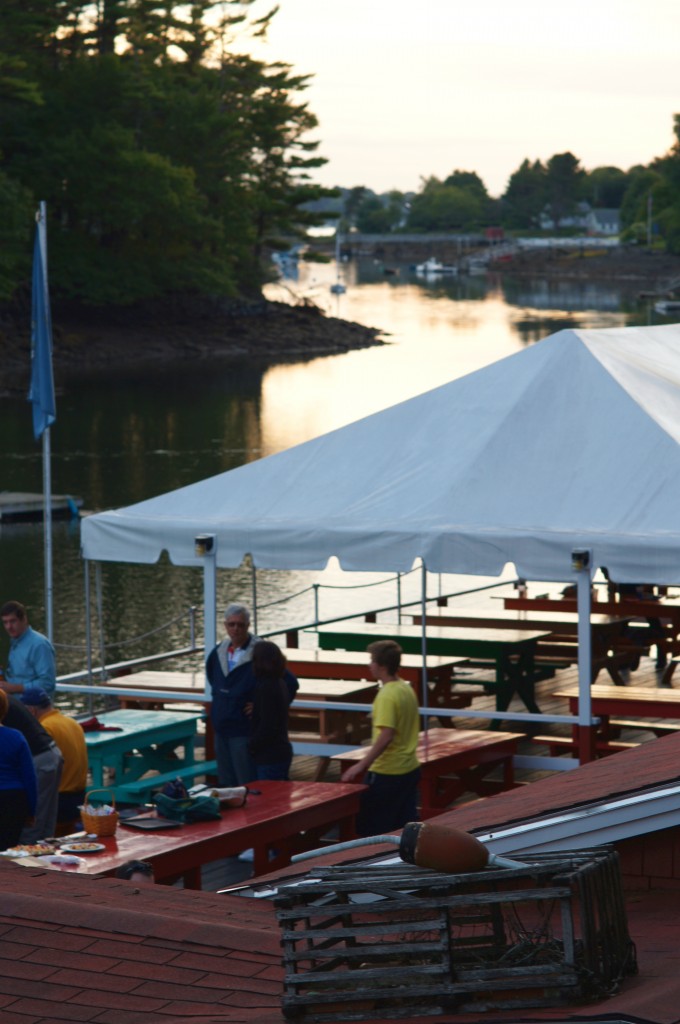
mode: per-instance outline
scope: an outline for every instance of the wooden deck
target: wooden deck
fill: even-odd
[[[554,692],[578,684],[578,671],[576,665],[556,671],[554,677],[537,682],[535,691],[538,704],[544,714],[567,715],[569,711],[567,699],[553,697]],[[252,866],[234,856],[207,866],[204,870],[204,888],[213,892],[251,878]],[[654,658],[643,657],[637,670],[627,677],[631,686],[653,689],[659,685],[661,674],[656,668]],[[654,722],[646,718],[638,727],[627,726],[621,730],[620,740],[633,743],[658,742],[652,730]],[[318,757],[295,756],[290,777],[295,780],[313,780],[318,767]],[[518,746],[518,754],[529,756],[548,756],[549,751],[528,738],[522,738]],[[529,783],[555,773],[544,770],[539,771],[518,767],[515,770],[515,781],[522,783]],[[476,709],[492,712],[496,706],[496,696],[492,693],[476,695],[469,711]],[[457,718],[452,728],[475,729],[488,729],[490,718]],[[568,726],[547,723],[540,728],[541,733],[567,737],[571,734]],[[339,781],[340,769],[337,761],[332,760],[325,775],[325,781]],[[501,726],[504,731],[523,733],[526,723],[504,721]],[[519,713],[526,711],[519,697],[514,697],[508,710]],[[456,673],[457,686],[466,689],[465,669],[458,669]],[[468,803],[476,799],[473,793],[466,793],[453,803]],[[443,723],[433,715],[432,725],[439,726]],[[475,678],[479,680],[479,669],[474,669]],[[670,724],[666,717],[662,724]],[[328,840],[333,841],[333,836],[329,835]]]

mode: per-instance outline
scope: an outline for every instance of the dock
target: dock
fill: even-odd
[[[0,495],[0,523],[15,522],[41,521],[44,515],[43,502],[43,495],[34,493],[2,491]],[[51,500],[52,514],[53,518],[78,518],[83,504],[82,498],[69,495],[52,495]]]

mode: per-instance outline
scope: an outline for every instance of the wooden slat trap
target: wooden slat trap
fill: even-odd
[[[610,847],[593,850],[532,855],[527,868],[495,869],[460,875],[442,874],[405,864],[373,866],[366,863],[325,868],[310,874],[302,885],[283,887],[274,902],[281,927],[285,970],[283,1014],[311,1021],[351,1020],[564,1005],[605,997],[617,991],[624,976],[637,972],[635,950],[628,933],[617,854]]]

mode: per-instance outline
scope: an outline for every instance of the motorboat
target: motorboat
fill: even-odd
[[[346,292],[346,286],[342,280],[340,268],[341,264],[340,235],[339,231],[336,231],[335,248],[335,256],[336,278],[335,282],[329,286],[331,294],[340,295]]]
[[[654,310],[658,313],[664,315],[680,311],[680,300],[672,300],[662,300],[655,303]]]
[[[458,273],[458,266],[450,264],[445,264],[433,257],[424,262],[416,265],[415,271],[418,276],[437,276],[441,275],[456,276]]]

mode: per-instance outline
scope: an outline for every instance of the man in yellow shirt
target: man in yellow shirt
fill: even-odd
[[[368,649],[371,656],[371,672],[381,686],[373,703],[372,716],[372,743],[361,760],[347,770],[342,777],[343,782],[360,781],[364,773],[368,772],[366,780],[370,788],[362,794],[361,806],[356,823],[357,835],[364,836],[383,834],[403,827],[407,822],[417,820],[417,797],[420,769],[416,753],[419,729],[418,700],[409,684],[398,677],[402,651],[395,641],[383,640],[371,644]]]
[[[57,832],[61,834],[64,828],[70,829],[79,816],[79,807],[83,804],[87,779],[88,763],[87,748],[83,729],[75,719],[63,714],[52,705],[49,695],[40,688],[29,688],[21,696],[22,701],[44,729],[52,738],[61,752],[64,761],[59,790],[57,820]]]

